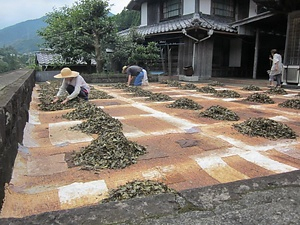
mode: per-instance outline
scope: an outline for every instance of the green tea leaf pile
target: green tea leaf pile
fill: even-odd
[[[180,89],[192,90],[196,90],[197,88],[197,86],[196,85],[191,83],[188,83],[183,86],[179,88],[182,88]]]
[[[218,91],[212,87],[208,86],[203,86],[205,87],[201,87],[197,89],[198,92],[207,93],[215,93]]]
[[[117,189],[110,190],[109,193],[109,197],[101,201],[103,202],[101,203],[115,201],[120,201],[128,199],[130,199],[138,197],[143,197],[151,195],[155,195],[163,193],[177,193],[176,191],[170,188],[166,185],[162,183],[149,180],[141,181],[137,180],[135,181],[129,182],[124,185],[119,186]]]
[[[278,87],[271,87],[270,89],[265,92],[268,94],[284,95],[288,93],[282,88]]]
[[[195,110],[202,109],[203,107],[199,104],[192,100],[187,98],[180,98],[178,99],[174,102],[166,106],[166,107],[171,108],[173,108],[188,109]]]
[[[168,80],[167,82],[167,86],[172,87],[182,87],[182,85],[179,81],[175,80]]]
[[[206,117],[218,120],[236,121],[240,119],[238,115],[234,112],[224,107],[218,105],[216,106],[212,106],[206,110],[200,113],[199,116],[202,117]]]
[[[257,136],[275,140],[281,138],[294,139],[298,136],[296,134],[291,128],[284,124],[273,120],[259,117],[260,118],[251,118],[239,124],[233,124],[234,129],[243,134],[245,134],[251,136]]]
[[[75,166],[79,166],[85,170],[113,169],[121,169],[133,164],[136,163],[136,159],[141,155],[146,154],[146,148],[143,146],[131,141],[127,140],[122,132],[105,132],[94,140],[87,147],[83,147],[79,152],[75,152],[72,156],[72,161]]]
[[[280,107],[289,108],[296,109],[300,109],[300,99],[290,99],[278,104]]]
[[[253,85],[250,85],[243,87],[242,90],[251,91],[260,91],[261,89],[257,86]]]
[[[161,101],[159,102],[164,101],[169,101],[173,100],[171,97],[165,94],[161,93],[154,93],[150,95],[146,100],[153,101]]]
[[[240,96],[240,94],[235,91],[229,90],[221,90],[216,92],[215,91],[214,96],[220,97],[235,98],[239,98]]]
[[[111,99],[115,97],[112,96],[107,94],[106,92],[98,90],[94,89],[96,90],[91,90],[89,94],[89,99]]]
[[[70,120],[79,120],[86,119],[94,117],[97,115],[106,114],[102,109],[89,102],[85,101],[82,104],[78,105],[75,109],[70,112],[66,113],[67,114],[62,115],[62,117]]]
[[[266,104],[273,104],[274,102],[268,95],[261,93],[255,93],[251,95],[246,98],[245,101],[254,102]]]

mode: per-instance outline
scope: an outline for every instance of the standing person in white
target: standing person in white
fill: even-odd
[[[272,64],[270,72],[270,75],[272,78],[273,76],[276,81],[277,82],[276,87],[281,87],[281,80],[283,67],[282,62],[282,58],[280,54],[278,53],[276,49],[272,49],[271,51],[272,59]]]

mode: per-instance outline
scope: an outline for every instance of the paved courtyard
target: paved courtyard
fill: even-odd
[[[128,139],[146,147],[148,153],[138,158],[137,163],[124,169],[93,171],[81,170],[77,167],[69,167],[66,159],[68,154],[88,145],[96,137],[68,129],[81,121],[69,121],[61,116],[72,110],[64,110],[49,112],[39,110],[38,85],[34,89],[30,110],[30,117],[25,129],[23,145],[19,149],[11,182],[6,189],[6,196],[0,217],[22,217],[45,212],[78,207],[95,204],[107,196],[108,191],[133,180],[143,180],[148,179],[162,182],[178,191],[265,176],[298,170],[300,169],[300,144],[299,139],[289,139],[271,140],[260,137],[250,137],[242,134],[233,129],[232,125],[256,117],[262,117],[281,122],[287,125],[300,135],[300,129],[299,110],[279,107],[278,104],[288,99],[293,99],[300,89],[285,89],[289,93],[285,95],[268,95],[276,102],[272,104],[264,104],[242,101],[254,92],[242,90],[246,83],[228,84],[222,87],[213,87],[217,90],[227,89],[237,91],[242,98],[222,98],[192,90],[186,90],[157,83],[152,83],[143,89],[156,93],[164,93],[175,100],[166,102],[159,102],[147,101],[145,97],[135,97],[131,94],[123,90],[101,85],[92,85],[97,89],[106,92],[115,98],[109,99],[95,99],[90,101],[118,120],[123,124],[123,133]],[[240,121],[223,121],[199,117],[199,113],[214,105],[219,105],[227,108],[237,113]],[[200,104],[204,108],[199,110],[176,109],[165,106],[182,97],[186,97]],[[203,83],[197,83],[198,88],[208,85]],[[261,86],[263,93],[269,88]]]

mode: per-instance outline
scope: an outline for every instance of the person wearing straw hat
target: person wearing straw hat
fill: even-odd
[[[53,103],[57,102],[59,100],[59,96],[62,96],[67,91],[69,95],[60,103],[64,104],[70,100],[71,100],[77,97],[77,96],[84,99],[84,100],[88,100],[88,95],[90,91],[90,88],[84,79],[79,73],[80,72],[72,71],[70,68],[66,67],[61,70],[60,74],[55,75],[54,77],[57,78],[63,79],[62,84],[60,87],[58,92],[54,98]]]
[[[127,83],[128,87],[133,79],[134,79],[134,86],[141,86],[144,76],[143,68],[139,66],[135,65],[131,65],[133,66],[123,66],[122,70],[122,74],[123,73],[128,75],[128,79]]]

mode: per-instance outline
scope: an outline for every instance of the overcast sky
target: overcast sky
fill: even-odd
[[[77,0],[0,0],[0,29],[17,24],[18,23],[29,20],[36,19],[43,17],[47,13],[53,11],[53,8],[59,9],[64,6],[71,7]],[[108,1],[111,6],[111,13],[116,14],[122,12],[123,8],[127,6],[130,0],[110,0]]]

